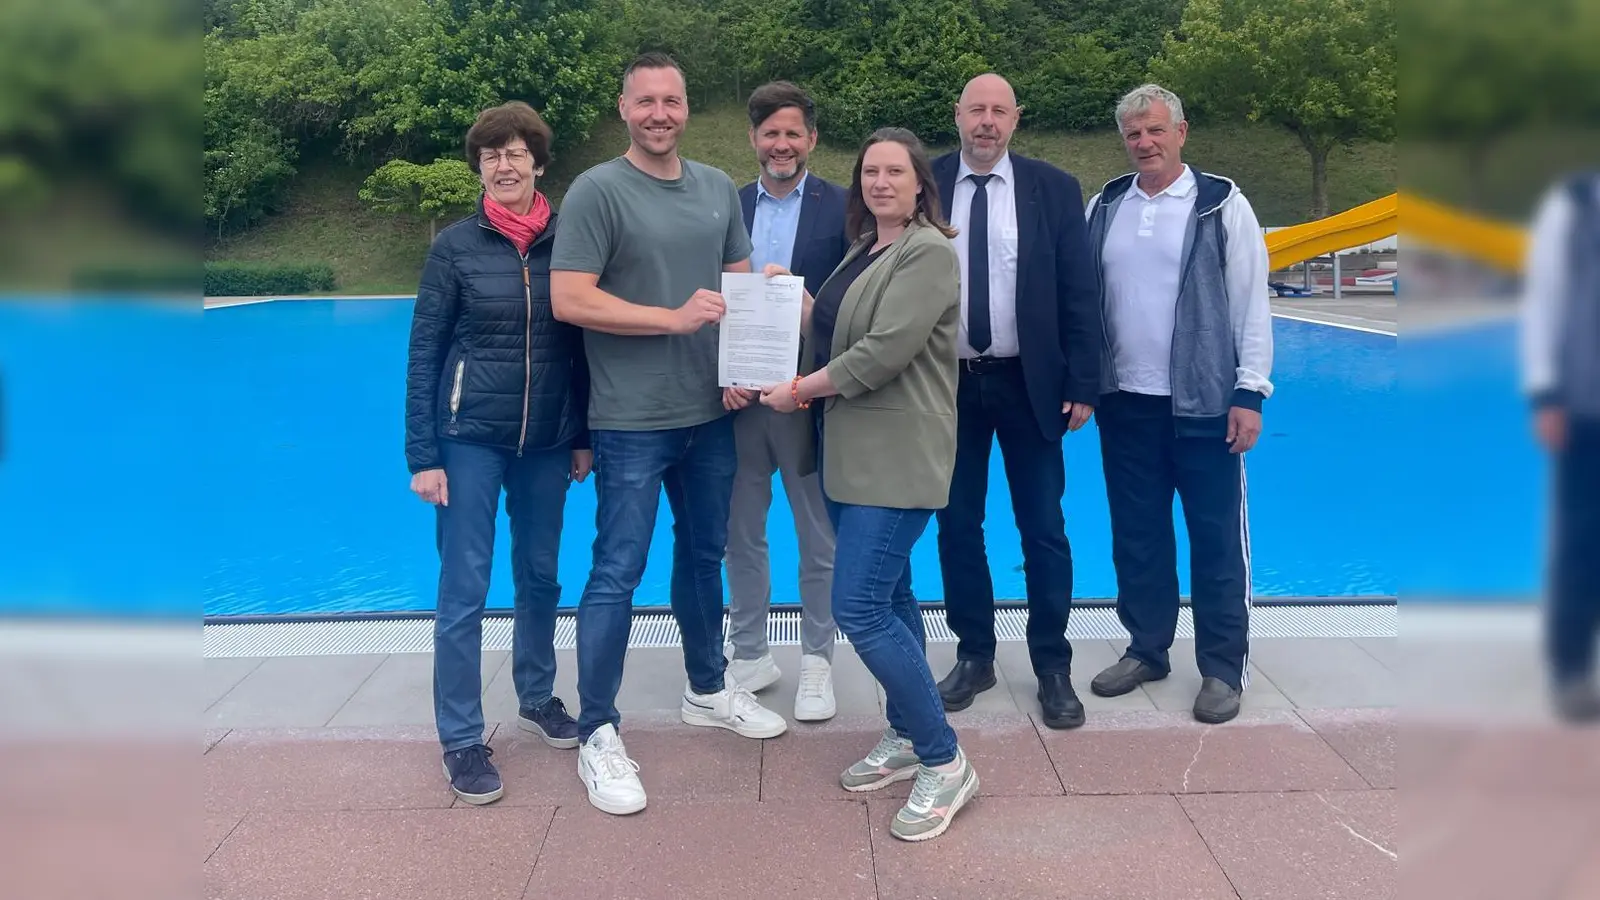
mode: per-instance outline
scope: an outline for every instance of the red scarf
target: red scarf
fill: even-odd
[[[527,214],[519,215],[488,196],[484,196],[485,213],[495,228],[511,240],[517,247],[520,253],[526,254],[529,246],[547,227],[551,217],[551,209],[547,200],[541,192],[536,191],[532,206]]]

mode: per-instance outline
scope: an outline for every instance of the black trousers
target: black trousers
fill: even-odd
[[[1071,647],[1065,636],[1071,602],[1074,572],[1061,503],[1065,488],[1065,470],[1061,440],[1045,440],[1029,405],[1020,364],[1010,362],[976,375],[962,366],[957,395],[957,452],[948,505],[937,514],[937,536],[948,624],[958,638],[958,660],[993,661],[996,649],[994,589],[985,547],[984,526],[991,448],[998,439],[1023,556],[1028,609],[1027,642],[1035,674],[1070,673]]]
[[[1173,504],[1175,491],[1181,502],[1191,550],[1191,603],[1195,626],[1197,665],[1202,677],[1216,677],[1238,690],[1245,686],[1251,592],[1247,503],[1243,461],[1220,436],[1177,437],[1169,398],[1120,392],[1104,396],[1097,414],[1112,531],[1113,559],[1117,575],[1119,618],[1132,637],[1127,654],[1164,673],[1170,671],[1168,653],[1174,640],[1180,605]]]
[[[1559,681],[1589,677],[1594,673],[1596,636],[1600,628],[1600,420],[1573,420],[1569,422],[1567,446],[1554,458],[1554,514],[1546,623],[1546,646],[1553,677]]]

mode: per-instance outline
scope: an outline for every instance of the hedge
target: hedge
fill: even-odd
[[[336,282],[332,268],[326,264],[263,264],[228,262],[207,262],[205,266],[204,295],[209,297],[226,296],[255,296],[327,292],[335,289]]]

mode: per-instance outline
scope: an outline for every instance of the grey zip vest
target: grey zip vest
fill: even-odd
[[[1226,238],[1219,213],[1223,203],[1236,189],[1230,180],[1194,170],[1198,193],[1185,235],[1170,361],[1172,408],[1180,432],[1210,434],[1225,430],[1229,407],[1237,405],[1260,410],[1262,397],[1252,391],[1235,391],[1237,362],[1225,278]],[[1087,227],[1096,262],[1093,275],[1100,300],[1105,337],[1102,347],[1101,393],[1113,393],[1118,389],[1112,351],[1114,336],[1105,308],[1104,249],[1109,227],[1138,174],[1131,173],[1110,181],[1102,191]]]

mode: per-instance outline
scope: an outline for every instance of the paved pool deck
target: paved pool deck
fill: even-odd
[[[983,781],[979,797],[940,839],[914,846],[893,840],[886,829],[908,786],[863,798],[838,789],[836,774],[873,744],[883,725],[881,692],[846,643],[836,650],[838,717],[824,724],[796,723],[781,737],[761,742],[682,724],[675,711],[685,678],[678,648],[631,649],[622,690],[623,732],[651,800],[643,814],[618,819],[591,808],[576,776],[576,751],[551,749],[517,728],[506,653],[485,656],[485,711],[506,797],[483,809],[457,803],[443,779],[431,719],[428,653],[210,658],[204,662],[204,892],[211,898],[402,897],[546,898],[812,897],[845,898],[1392,898],[1519,897],[1600,897],[1600,732],[1559,727],[1544,705],[1536,607],[1523,606],[1400,615],[1407,637],[1257,638],[1241,717],[1223,726],[1202,726],[1186,712],[1199,680],[1190,640],[1175,645],[1173,676],[1116,699],[1094,697],[1087,681],[1120,655],[1125,640],[1076,640],[1073,678],[1089,718],[1082,728],[1058,732],[1041,726],[1024,644],[1001,642],[998,685],[950,719]],[[788,717],[795,689],[798,647],[773,648],[785,677],[759,696]],[[556,691],[575,707],[574,656],[561,650]],[[954,661],[953,643],[927,647],[936,676]],[[1406,817],[1407,869],[1399,867],[1402,806]]]

